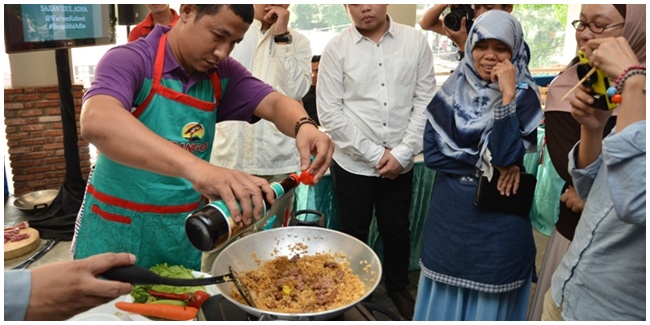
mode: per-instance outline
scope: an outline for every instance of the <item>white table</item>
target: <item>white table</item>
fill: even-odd
[[[133,320],[129,317],[129,313],[118,309],[115,307],[115,303],[119,301],[125,301],[126,296],[121,296],[105,304],[98,306],[87,311],[79,314],[75,316],[67,321],[73,321],[104,320],[111,320],[101,316],[109,315],[116,316],[120,320],[125,321],[129,321]]]

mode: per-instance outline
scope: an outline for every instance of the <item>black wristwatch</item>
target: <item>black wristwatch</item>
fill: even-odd
[[[283,34],[277,35],[274,38],[274,42],[277,43],[284,43],[291,44],[292,42],[292,37],[290,33],[288,32]]]

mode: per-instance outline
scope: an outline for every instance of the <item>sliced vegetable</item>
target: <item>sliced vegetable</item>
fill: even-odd
[[[187,303],[184,301],[180,300],[162,299],[160,300],[156,300],[148,303],[153,304],[163,304],[172,305],[183,306],[187,306]]]
[[[164,304],[155,304],[147,303],[149,304],[133,303],[120,301],[115,303],[115,306],[119,309],[124,311],[131,312],[146,316],[158,317],[163,319],[184,321],[185,320],[191,320],[195,318],[198,312],[198,308],[186,306],[180,306]]]
[[[204,301],[211,297],[211,295],[205,291],[197,290],[192,294],[192,298],[189,300],[188,305],[192,307],[199,308],[200,308]]]
[[[164,277],[177,278],[183,278],[190,279],[194,278],[193,271],[180,265],[169,265],[166,263],[162,263],[149,268],[154,272]],[[152,285],[146,289],[151,289],[157,291],[163,292],[178,293],[191,293],[197,290],[205,290],[205,286],[179,286],[157,285]]]
[[[138,295],[134,298],[134,302],[137,303],[144,303],[148,302],[149,298],[147,295]]]

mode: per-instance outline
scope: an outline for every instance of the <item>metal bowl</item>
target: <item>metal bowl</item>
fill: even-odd
[[[352,272],[356,274],[364,284],[366,290],[363,296],[356,301],[339,308],[322,312],[295,314],[273,312],[252,307],[241,303],[232,296],[232,283],[224,283],[216,285],[220,292],[225,298],[250,314],[261,319],[278,320],[327,320],[344,313],[348,309],[369,296],[379,284],[382,273],[382,268],[380,260],[373,250],[364,243],[353,237],[338,231],[315,227],[296,227],[277,228],[256,233],[239,239],[228,246],[216,257],[212,269],[213,274],[227,274],[231,265],[235,271],[241,272],[259,268],[258,261],[264,261],[273,259],[279,256],[294,256],[295,243],[302,243],[308,246],[306,255],[313,255],[317,253],[344,253],[350,261]]]
[[[28,193],[19,197],[13,202],[13,206],[23,211],[30,212],[38,210],[43,209],[49,206],[59,193],[59,190],[41,190]]]

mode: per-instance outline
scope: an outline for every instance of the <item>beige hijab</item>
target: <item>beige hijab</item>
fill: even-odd
[[[624,15],[625,23],[622,34],[627,40],[642,65],[645,65],[646,49],[646,4],[626,4],[626,9]],[[574,95],[569,95],[563,102],[561,99],[578,81],[577,72],[577,65],[574,64],[552,81],[546,99],[545,111],[558,111],[571,112],[570,100]]]

